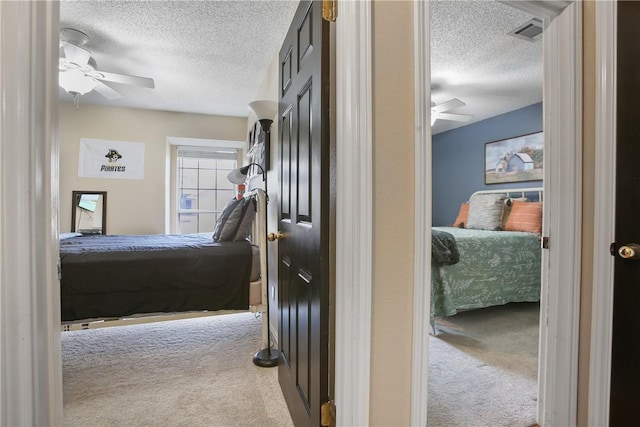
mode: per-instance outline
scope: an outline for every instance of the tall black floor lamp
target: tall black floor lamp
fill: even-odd
[[[267,302],[266,306],[267,324],[267,347],[256,352],[253,358],[254,364],[261,367],[273,367],[278,365],[279,355],[279,350],[271,348],[271,344],[269,290],[269,263],[267,243],[268,222],[267,209],[268,197],[266,172],[262,166],[256,163],[250,163],[250,164],[234,170],[229,173],[227,177],[229,181],[235,184],[242,184],[246,182],[247,176],[249,171],[252,166],[256,166],[261,174],[264,184],[264,234],[263,238],[265,243],[264,247],[266,263],[265,264],[264,279],[267,289]],[[264,145],[265,143],[265,155],[270,154],[268,149],[270,142],[270,130],[273,122],[272,118],[277,114],[277,103],[273,101],[255,101],[249,104],[249,108],[254,112],[265,134]]]

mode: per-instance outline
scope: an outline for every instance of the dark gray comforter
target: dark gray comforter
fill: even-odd
[[[247,309],[249,298],[249,280],[252,257],[250,243],[246,241],[214,243],[210,235],[100,235],[78,237],[62,240],[60,245],[61,263],[61,298],[62,322],[91,318],[121,317],[134,314],[165,312],[179,312],[201,310]]]
[[[459,262],[459,253],[454,236],[448,232],[432,229],[432,265],[438,266],[453,265]]]

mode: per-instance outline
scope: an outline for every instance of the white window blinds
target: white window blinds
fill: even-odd
[[[178,158],[190,158],[203,159],[230,160],[237,161],[237,149],[198,147],[178,147],[177,154]]]

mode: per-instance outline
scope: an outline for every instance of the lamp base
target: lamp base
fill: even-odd
[[[253,359],[253,363],[258,366],[263,367],[274,367],[278,365],[279,351],[275,349],[270,349],[267,348],[260,350],[254,355]]]

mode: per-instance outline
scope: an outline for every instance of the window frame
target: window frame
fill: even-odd
[[[246,151],[246,141],[219,140],[175,137],[167,137],[166,168],[165,191],[165,232],[172,234],[180,234],[179,214],[178,214],[180,205],[178,198],[179,194],[178,185],[179,172],[178,161],[178,149],[187,147],[192,149],[209,150],[236,150],[236,165],[241,165],[244,154]]]
[[[177,227],[177,234],[212,233],[218,217],[228,202],[235,194],[234,189],[235,185],[226,180],[226,175],[237,167],[237,149],[200,147],[178,146],[177,151],[176,203]]]

